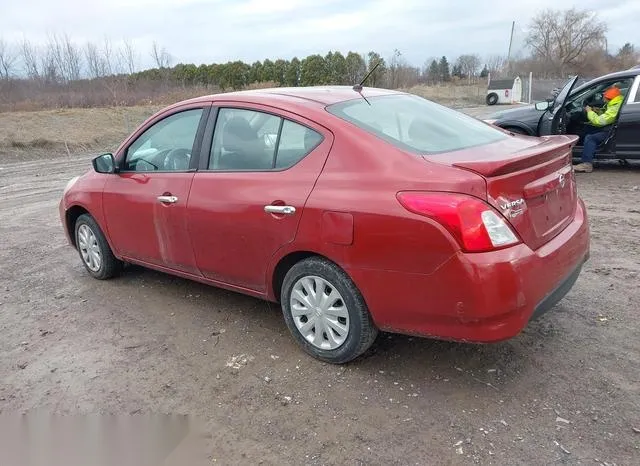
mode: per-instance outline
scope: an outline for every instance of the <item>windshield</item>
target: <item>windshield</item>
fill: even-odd
[[[401,149],[420,154],[436,153],[454,151],[495,142],[508,137],[505,133],[481,121],[454,110],[445,107],[415,95],[400,94],[366,98],[368,102],[360,98],[327,106],[327,110],[334,115],[351,123],[383,139]]]

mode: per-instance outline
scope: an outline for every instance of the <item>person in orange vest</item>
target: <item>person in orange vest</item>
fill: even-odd
[[[598,146],[606,140],[611,130],[612,126],[615,122],[624,98],[621,94],[620,89],[614,86],[609,88],[604,92],[603,96],[605,103],[604,109],[594,109],[589,106],[585,107],[587,118],[591,127],[587,129],[584,141],[581,163],[574,167],[575,172],[584,172],[589,173],[593,171],[593,160]]]

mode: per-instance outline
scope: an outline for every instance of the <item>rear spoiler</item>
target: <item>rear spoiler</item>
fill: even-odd
[[[491,158],[478,159],[456,162],[452,164],[453,166],[473,171],[484,176],[498,176],[522,170],[532,166],[542,164],[571,152],[579,138],[577,135],[556,135],[552,136],[542,136],[543,142],[519,152],[514,153],[512,158],[505,160],[491,160]]]

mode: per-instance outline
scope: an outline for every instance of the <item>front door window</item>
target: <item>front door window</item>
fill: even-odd
[[[127,150],[125,158],[123,170],[136,172],[145,171],[185,171],[189,169],[193,147],[203,109],[191,109],[174,114],[158,122],[149,128],[132,143]]]

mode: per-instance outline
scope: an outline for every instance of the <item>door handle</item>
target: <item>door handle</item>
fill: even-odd
[[[269,205],[264,206],[264,211],[268,213],[278,214],[291,215],[295,214],[296,210],[295,207],[291,206]]]
[[[168,195],[157,196],[157,200],[162,203],[175,203],[179,200],[178,199],[176,196]]]

